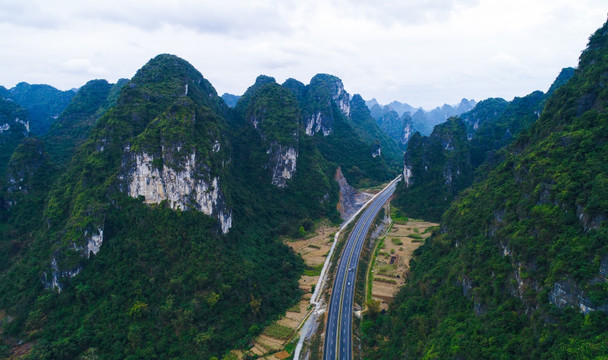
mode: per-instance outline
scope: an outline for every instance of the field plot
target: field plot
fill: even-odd
[[[433,228],[439,224],[415,220],[404,220],[400,221],[396,221],[381,242],[377,251],[377,255],[371,270],[372,272],[370,278],[374,280],[368,286],[372,285],[371,292],[372,299],[379,300],[381,309],[388,310],[388,305],[404,283],[406,274],[409,269],[409,262],[414,251],[423,244],[424,240],[430,236]]]

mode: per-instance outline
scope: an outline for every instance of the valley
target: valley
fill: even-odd
[[[455,104],[438,106],[429,111],[396,100],[385,105],[348,92],[348,85],[335,75],[318,72],[305,83],[290,77],[280,82],[272,76],[258,75],[240,95],[218,93],[211,81],[185,59],[165,52],[146,61],[129,79],[91,80],[72,90],[59,90],[49,85],[20,82],[11,88],[0,87],[0,359],[367,359],[604,359],[608,353],[608,22],[604,23],[590,38],[576,66],[556,71],[552,85],[512,98],[463,99]]]

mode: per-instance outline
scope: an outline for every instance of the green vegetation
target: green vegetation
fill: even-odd
[[[53,124],[48,132],[44,137],[44,141],[54,163],[58,165],[65,165],[72,157],[75,151],[88,137],[91,130],[99,118],[108,110],[115,105],[120,89],[124,86],[125,82],[120,82],[116,85],[112,85],[103,80],[92,80],[80,88],[70,103]]]
[[[322,263],[318,265],[313,267],[314,266],[306,266],[305,270],[304,271],[304,275],[309,276],[320,276],[322,269],[324,264]]]
[[[499,155],[504,159],[448,208],[442,218],[442,232],[433,234],[415,253],[407,283],[392,303],[389,317],[375,316],[365,320],[362,326],[362,338],[368,358],[452,358],[475,359],[507,358],[530,359],[603,358],[608,352],[608,290],[606,279],[608,259],[607,197],[608,149],[608,91],[603,85],[608,66],[608,23],[591,37],[574,76],[551,96],[538,120]]]
[[[51,86],[47,85],[30,84],[23,82],[18,84],[13,88],[9,90],[6,97],[11,99],[20,106],[27,109],[32,135],[40,136],[46,133],[57,118],[68,105],[76,93],[71,90],[65,91],[61,91]]]
[[[395,284],[397,283],[396,280],[392,279],[389,279],[376,277],[372,280],[379,282],[381,282],[391,284]]]
[[[391,241],[393,244],[398,245],[403,245],[403,243],[400,239],[396,238],[392,238]]]
[[[12,101],[0,98],[0,127],[2,127],[2,131],[0,133],[0,180],[4,177],[5,170],[11,155],[20,143],[24,137],[28,135],[25,125],[19,121],[28,122],[27,111]]]
[[[370,259],[367,271],[366,284],[366,290],[365,297],[366,295],[365,301],[371,301],[372,295],[374,274],[373,269],[375,265],[377,257],[379,254],[382,247],[384,243],[385,238],[381,238],[376,245],[370,258]]]
[[[286,340],[290,338],[294,332],[291,328],[275,323],[274,323],[269,326],[266,327],[263,333],[268,336],[279,339],[284,340]]]
[[[235,109],[229,109],[207,80],[188,63],[172,55],[159,55],[139,70],[131,80],[112,85],[102,80],[93,80],[81,88],[42,140],[18,138],[4,154],[14,154],[2,163],[11,179],[19,179],[20,191],[3,181],[1,194],[4,206],[0,206],[0,310],[15,320],[2,323],[0,354],[8,353],[8,339],[16,338],[35,344],[30,358],[179,358],[224,358],[230,349],[246,347],[265,325],[277,319],[301,297],[297,279],[302,273],[318,277],[323,265],[305,269],[303,262],[278,240],[278,236],[309,236],[314,234],[314,224],[322,217],[338,223],[338,185],[333,179],[338,165],[350,172],[345,175],[354,184],[378,184],[391,178],[399,171],[395,155],[390,170],[384,155],[392,145],[364,120],[357,127],[338,107],[334,95],[347,99],[347,94],[336,87],[340,79],[320,75],[307,87],[293,82],[279,87],[272,78],[262,76],[239,100]],[[191,200],[183,210],[172,210],[169,203],[145,204],[143,195],[135,200],[126,195],[131,172],[142,153],[152,158],[152,167],[182,172],[192,160],[196,170],[189,175],[197,180],[219,179],[217,206],[231,210],[233,222],[229,233],[222,236],[214,208],[212,216],[194,210],[199,206]],[[297,168],[284,188],[272,185],[273,150],[282,146],[297,149]],[[305,135],[305,117],[319,111],[330,118],[331,134]],[[5,113],[25,120],[25,110],[2,103],[8,109]],[[94,236],[104,238],[99,252],[89,251]],[[380,157],[370,155],[379,144],[386,147]],[[61,292],[51,289],[54,283],[61,286]]]
[[[116,104],[95,122],[93,113],[102,112],[113,90],[101,102],[109,86],[102,82],[89,83],[64,116],[75,113],[74,126],[92,120],[90,134],[58,177],[43,175],[53,169],[39,142],[28,143],[13,155],[9,169],[30,169],[32,184],[27,193],[11,193],[18,203],[13,209],[0,209],[0,273],[0,305],[14,320],[4,324],[3,335],[35,342],[32,358],[76,358],[93,353],[102,358],[150,358],[157,357],[198,358],[203,354],[220,357],[229,349],[246,346],[252,337],[249,330],[279,316],[300,297],[297,280],[304,266],[290,250],[275,239],[282,222],[299,224],[301,219],[320,215],[309,211],[305,204],[313,203],[316,208],[327,206],[307,197],[304,205],[285,215],[283,203],[261,195],[274,189],[261,184],[258,179],[228,173],[243,169],[226,161],[231,149],[226,137],[228,110],[208,82],[185,61],[170,55],[161,55],[151,61],[124,87]],[[211,176],[219,176],[227,207],[234,209],[235,224],[227,236],[220,235],[216,220],[198,211],[173,211],[166,204],[146,205],[139,199],[131,199],[120,191],[123,166],[129,162],[124,146],[129,144],[131,152],[145,151],[163,161],[157,164],[179,169],[186,155],[195,151],[202,168],[208,167]],[[87,233],[95,232],[103,228],[103,245],[96,255],[83,254]],[[46,289],[53,275],[52,258],[64,273],[57,276],[63,288],[60,293]],[[74,131],[63,132],[78,147]],[[216,138],[220,143],[220,151],[211,151]],[[263,221],[267,215],[277,219],[274,223]],[[78,275],[69,279],[67,271],[77,271]],[[67,159],[70,153],[61,149]]]
[[[400,209],[395,206],[391,206],[390,209],[391,209],[391,213],[390,215],[393,222],[400,225],[407,225],[409,218],[403,215],[403,213]]]
[[[412,173],[407,185],[401,181],[395,193],[396,197],[394,203],[406,216],[433,221],[439,221],[441,215],[460,191],[471,185],[473,178],[473,171],[469,158],[469,146],[463,122],[457,118],[453,118],[435,127],[432,134],[428,138],[416,133],[410,139],[405,157],[405,166]]]

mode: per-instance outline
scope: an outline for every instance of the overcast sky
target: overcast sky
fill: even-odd
[[[546,91],[562,67],[574,66],[590,35],[606,21],[608,5],[602,0],[395,0],[388,1],[340,0],[114,0],[94,1],[70,0],[0,0],[0,85],[10,88],[19,82],[46,83],[61,89],[80,87],[90,79],[103,78],[113,83],[119,78],[130,78],[151,58],[160,53],[172,53],[187,60],[212,82],[218,93],[242,94],[259,74],[274,76],[280,84],[290,76],[307,84],[316,73],[328,73],[341,77],[348,92],[361,94],[365,99],[376,98],[382,104],[397,100],[429,109],[444,103],[455,104],[463,97],[481,100],[490,97],[502,97],[508,100],[538,89]]]

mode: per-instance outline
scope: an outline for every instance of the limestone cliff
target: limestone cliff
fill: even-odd
[[[144,152],[138,153],[131,153],[127,147],[125,157],[125,165],[124,173],[121,177],[125,182],[125,190],[129,196],[136,198],[140,196],[144,196],[144,202],[150,204],[157,204],[166,200],[171,208],[185,210],[191,209],[201,211],[208,215],[214,215],[220,223],[223,234],[227,233],[232,225],[232,212],[226,208],[224,195],[219,185],[219,177],[210,177],[207,169],[197,162],[196,153],[191,153],[176,169],[168,164],[164,157],[165,151],[163,147],[163,153],[158,160],[154,156]],[[162,163],[159,168],[155,163]]]

